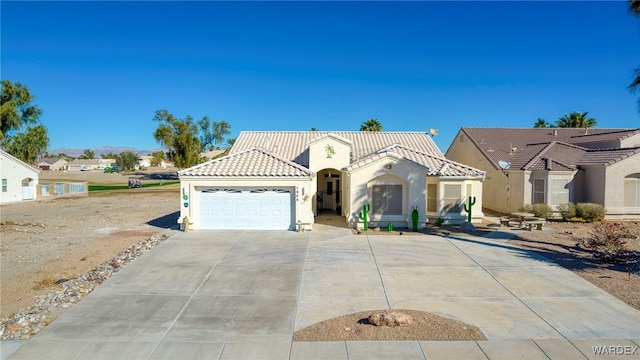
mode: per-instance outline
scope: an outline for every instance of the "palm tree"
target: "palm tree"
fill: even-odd
[[[578,111],[573,111],[572,113],[563,115],[556,121],[556,125],[561,128],[588,128],[593,127],[597,125],[596,119],[591,117],[587,117],[588,111],[583,113]]]
[[[628,0],[628,11],[633,15],[640,17],[640,0]]]
[[[360,130],[361,131],[380,132],[384,129],[382,125],[377,119],[373,118],[371,119],[366,121],[361,125]]]
[[[535,124],[534,122],[534,128],[549,128],[554,126],[550,124],[545,120],[541,118],[538,118],[536,122]]]

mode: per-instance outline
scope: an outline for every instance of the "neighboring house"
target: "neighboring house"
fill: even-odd
[[[67,170],[69,165],[68,161],[63,158],[44,158],[39,161],[37,165],[40,170],[47,171],[62,171]]]
[[[141,168],[146,168],[150,167],[153,159],[153,156],[138,156],[138,166]]]
[[[0,204],[10,203],[25,200],[32,200],[36,198],[36,187],[38,184],[39,174],[39,170],[7,153],[0,149],[0,176],[1,180],[0,199]]]
[[[85,167],[89,167],[91,171],[92,170],[96,170],[100,165],[105,164],[107,163],[102,160],[104,159],[73,159],[69,164],[69,170],[72,171],[80,171]]]
[[[640,129],[529,128],[462,128],[458,133],[446,153],[447,158],[473,166],[487,172],[483,190],[483,206],[487,209],[507,213],[515,211],[524,204],[546,203],[554,208],[568,202],[590,202],[604,205],[607,219],[640,219]]]
[[[435,221],[439,216],[450,223],[460,223],[467,219],[462,204],[467,202],[468,196],[475,196],[476,202],[473,211],[473,221],[480,221],[482,214],[482,182],[485,176],[482,171],[448,160],[444,157],[428,134],[415,132],[365,132],[276,131],[272,132],[242,132],[227,155],[178,172],[181,183],[181,206],[180,223],[187,216],[195,229],[292,229],[301,224],[313,224],[316,215],[328,212],[345,218],[350,227],[363,227],[360,215],[364,205],[370,205],[368,216],[371,227],[386,227],[390,223],[397,228],[412,228],[412,210],[417,209],[419,216],[418,227],[423,228],[428,220]]]

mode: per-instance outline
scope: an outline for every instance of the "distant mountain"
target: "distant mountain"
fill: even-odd
[[[104,154],[110,153],[119,154],[126,151],[130,151],[138,155],[148,155],[156,151],[162,151],[162,149],[146,150],[142,150],[132,147],[122,147],[103,146],[89,149],[95,153],[96,159],[100,157]],[[55,155],[62,153],[72,157],[78,157],[84,154],[85,149],[73,148],[60,148],[48,150],[48,153]]]

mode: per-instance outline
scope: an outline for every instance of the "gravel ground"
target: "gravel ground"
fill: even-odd
[[[123,263],[128,261],[145,248],[149,247],[149,239],[156,239],[150,243],[157,242],[157,234],[163,230],[175,226],[179,208],[179,189],[177,185],[154,188],[131,189],[92,194],[88,197],[66,198],[18,203],[0,206],[0,230],[2,234],[0,245],[0,275],[2,280],[0,290],[0,316],[3,325],[11,326],[7,320],[37,304],[40,296],[51,296],[54,292],[64,291],[69,284],[66,280],[80,278],[84,276],[111,276],[102,270],[102,274],[91,273],[115,261],[124,254]],[[127,184],[128,175],[93,172],[71,173],[43,172],[40,179],[82,180],[100,184],[119,183]],[[49,322],[59,314],[55,311],[47,316]],[[85,287],[77,290],[81,294],[91,290]],[[45,314],[39,313],[30,317],[41,318]]]

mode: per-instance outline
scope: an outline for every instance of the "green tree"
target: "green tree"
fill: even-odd
[[[200,134],[199,138],[202,148],[201,152],[207,149],[211,150],[218,149],[225,141],[225,137],[231,133],[231,126],[227,121],[211,122],[207,116],[206,116],[199,120],[198,123]]]
[[[83,155],[82,155],[78,158],[83,159],[95,159],[95,154],[92,150],[88,149],[86,149],[83,151]]]
[[[554,126],[552,125],[545,120],[541,118],[538,118],[536,122],[534,124],[534,128],[549,128]]]
[[[312,127],[311,130],[313,132],[319,131],[319,129],[315,127]]]
[[[640,90],[640,67],[637,67],[634,71],[633,80],[628,87],[628,89],[633,95]],[[640,18],[640,0],[628,0],[628,9],[629,13],[633,15]],[[640,98],[637,101],[639,112],[640,110]]]
[[[3,146],[7,152],[27,163],[31,164],[35,164],[37,159],[45,154],[49,144],[49,141],[46,127],[43,125],[38,125],[27,128],[25,132],[21,132],[3,140]]]
[[[20,159],[28,163],[34,163],[37,158],[45,154],[49,144],[49,139],[47,129],[44,125],[38,123],[38,119],[42,112],[38,107],[32,104],[34,97],[30,92],[27,86],[20,83],[13,83],[8,80],[2,80],[0,95],[0,147],[4,148],[7,152]]]
[[[588,112],[583,113],[578,111],[574,111],[569,114],[561,115],[557,121],[556,119],[556,126],[562,128],[586,128],[595,127],[597,124],[596,118],[588,117]]]
[[[138,161],[138,156],[131,151],[125,151],[115,156],[116,163],[121,169],[126,171],[134,170],[136,165]]]
[[[152,166],[160,166],[161,162],[165,159],[165,155],[163,151],[156,151],[151,154],[152,158]]]
[[[161,123],[153,134],[155,140],[167,149],[167,154],[170,160],[173,161],[176,167],[183,168],[190,167],[198,164],[201,159],[200,154],[203,149],[199,136],[198,126],[193,120],[191,116],[181,119],[175,117],[166,110],[157,110],[153,120]]]
[[[383,130],[383,126],[382,125],[377,119],[373,118],[366,121],[361,125],[360,130],[361,131],[381,132]]]

